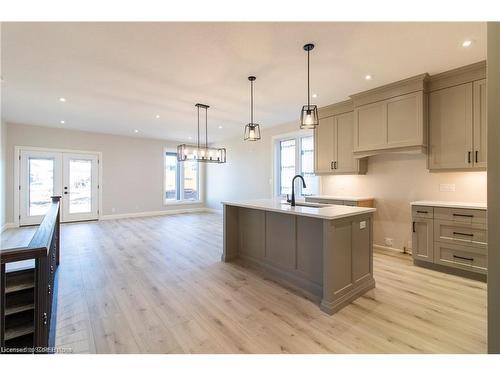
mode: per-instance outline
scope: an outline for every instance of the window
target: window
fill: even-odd
[[[174,152],[166,152],[164,162],[165,169],[164,182],[164,196],[165,204],[184,201],[199,201],[199,166],[197,161],[191,161],[177,162],[177,154]]]
[[[302,184],[296,181],[295,192],[296,196],[314,195],[319,193],[319,178],[314,175],[314,140],[312,135],[300,136],[283,138],[276,141],[276,152],[277,158],[276,162],[277,178],[276,195],[283,196],[292,192],[292,187],[291,182],[294,176],[298,174],[302,175],[306,183],[306,189],[302,188]]]

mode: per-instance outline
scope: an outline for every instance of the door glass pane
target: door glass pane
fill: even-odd
[[[183,199],[188,200],[199,200],[198,183],[198,162],[194,161],[183,161],[184,167],[184,190],[183,195],[184,193]]]
[[[69,213],[87,213],[91,212],[92,188],[91,184],[92,170],[92,160],[83,160],[71,159],[69,162],[69,185],[68,187],[70,196],[69,203]]]
[[[301,174],[304,178],[306,183],[306,189],[302,188],[302,195],[310,195],[317,194],[319,190],[318,187],[318,178],[314,174],[314,147],[313,136],[301,138]]]
[[[177,154],[173,153],[166,153],[165,156],[165,200],[177,200],[177,187],[176,189],[177,183]]]
[[[295,174],[295,139],[280,141],[280,164],[279,162],[280,170],[280,184],[279,193],[280,195],[291,194],[291,183],[293,178]]]
[[[54,159],[29,158],[28,165],[29,163],[29,188],[28,192],[29,196],[29,216],[45,215],[51,203],[51,196],[53,196],[54,188]]]

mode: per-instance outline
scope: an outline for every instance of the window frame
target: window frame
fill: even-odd
[[[185,163],[177,161],[176,172],[176,197],[180,198],[173,200],[167,200],[165,196],[166,190],[166,180],[165,176],[166,162],[166,155],[169,154],[177,156],[177,150],[170,148],[164,148],[162,156],[163,160],[163,165],[162,178],[163,182],[162,189],[162,201],[164,206],[186,205],[195,204],[204,204],[203,195],[203,190],[204,166],[197,162],[197,177],[198,199],[183,199],[184,185],[184,166],[180,163]]]
[[[280,194],[281,190],[281,174],[280,142],[288,140],[295,140],[295,174],[300,174],[302,167],[302,160],[301,156],[302,144],[302,138],[313,137],[313,146],[314,144],[314,134],[313,130],[301,130],[303,131],[277,135],[272,138],[272,149],[273,147],[272,156],[273,154],[272,163],[273,176],[272,191],[272,196],[276,198],[282,198],[286,196]],[[303,197],[302,192],[302,186],[300,183],[296,188],[295,193],[296,197]],[[313,194],[321,195],[321,181],[320,176],[315,175],[318,180],[318,189],[316,193]],[[314,157],[313,162],[314,164]]]

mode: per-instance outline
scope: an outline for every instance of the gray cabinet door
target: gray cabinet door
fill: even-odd
[[[334,116],[320,119],[319,124],[314,131],[315,149],[315,167],[314,165],[315,174],[333,173],[332,165],[335,157],[335,152],[334,148],[335,142],[335,121]]]
[[[423,92],[419,91],[386,100],[387,126],[387,147],[402,147],[424,145],[423,98]]]
[[[355,108],[354,113],[354,151],[359,151],[383,149],[387,146],[387,124],[386,122],[387,116],[386,112],[387,108],[384,102],[379,102],[365,105]]]
[[[336,153],[334,173],[358,173],[357,162],[353,155],[353,112],[349,112],[341,115],[335,116],[336,130]]]
[[[467,83],[456,86],[432,92],[429,96],[429,120],[430,138],[429,169],[460,169],[471,168],[473,165],[473,146],[472,142],[473,126],[473,83]]]
[[[474,154],[474,166],[478,168],[487,168],[487,94],[486,80],[474,81],[473,92],[473,110],[474,114],[473,119],[473,132]]]
[[[434,261],[433,248],[433,220],[425,218],[413,218],[413,222],[412,245],[412,252],[413,258],[424,261],[432,262]]]

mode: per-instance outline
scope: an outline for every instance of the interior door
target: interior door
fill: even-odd
[[[62,189],[63,193],[62,202],[62,221],[66,222],[88,220],[93,220],[98,218],[98,159],[96,154],[63,153],[63,180]]]
[[[19,184],[20,202],[19,206],[20,210],[19,215],[19,219],[20,225],[29,225],[40,224],[51,203],[51,196],[56,195],[61,195],[62,189],[62,154],[54,152],[32,151],[26,151],[22,150],[20,153],[20,180]]]

